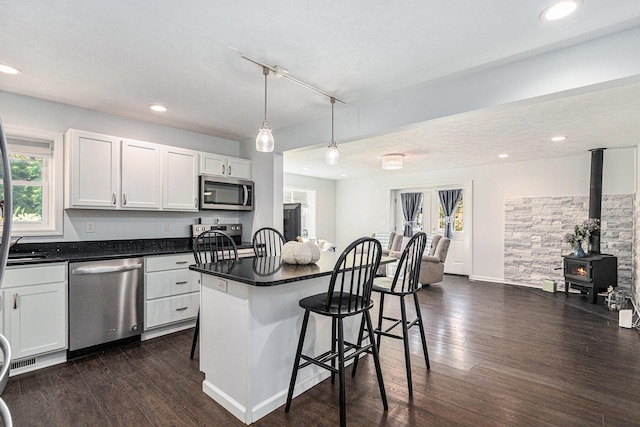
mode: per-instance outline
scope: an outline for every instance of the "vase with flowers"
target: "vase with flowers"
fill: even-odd
[[[574,229],[574,233],[566,233],[563,238],[563,243],[569,243],[574,251],[574,257],[579,258],[586,256],[586,255],[582,247],[584,241],[588,242],[593,232],[600,229],[599,219],[590,218],[585,220],[580,224],[575,225]]]

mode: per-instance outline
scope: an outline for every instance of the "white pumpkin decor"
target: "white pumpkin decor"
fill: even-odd
[[[320,259],[320,251],[314,243],[310,242],[301,242],[292,241],[285,243],[282,249],[281,256],[284,263],[291,264],[310,264],[314,263]]]

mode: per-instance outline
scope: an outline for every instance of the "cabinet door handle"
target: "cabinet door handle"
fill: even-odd
[[[198,206],[198,198],[196,198],[198,197],[194,198],[194,207],[197,208]]]
[[[123,199],[123,205],[126,205],[127,204],[126,193],[123,193],[122,197]]]
[[[232,173],[231,169],[231,165],[229,165],[228,168],[228,174],[230,177]]]
[[[17,299],[18,295],[19,294],[15,293],[13,295],[13,309],[17,309]]]
[[[187,309],[189,307],[180,307],[182,308],[177,308],[176,311],[183,311]]]
[[[115,205],[116,205],[117,199],[116,200],[116,195],[115,191],[112,195],[112,204]]]
[[[176,263],[177,265],[186,264],[189,262],[187,261],[176,261]]]
[[[224,176],[225,172],[225,166],[223,163],[222,168],[222,173]]]
[[[177,285],[181,285],[186,284],[189,282],[187,281],[181,281],[174,283]]]

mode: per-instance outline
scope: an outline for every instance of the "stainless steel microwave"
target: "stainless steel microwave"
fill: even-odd
[[[219,210],[230,210],[249,211],[253,209],[253,196],[254,184],[252,181],[229,178],[218,177],[209,175],[200,175],[200,210],[210,209]]]

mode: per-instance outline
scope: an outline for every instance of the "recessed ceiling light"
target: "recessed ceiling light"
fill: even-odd
[[[7,74],[15,75],[17,74],[21,74],[21,70],[18,69],[9,65],[4,64],[0,64],[0,72]]]
[[[565,136],[556,136],[551,138],[552,141],[557,142],[566,140],[568,138]]]
[[[167,110],[167,108],[165,106],[157,104],[154,104],[149,106],[149,109],[156,112],[166,112]]]
[[[341,177],[347,177],[347,174],[341,174]]]
[[[305,167],[302,169],[306,170],[310,170],[312,168],[308,167]]]
[[[509,154],[499,154],[498,157],[504,159],[504,158],[508,158],[509,156]]]
[[[544,10],[540,15],[540,19],[544,21],[553,21],[561,19],[566,17],[575,12],[580,4],[580,0],[567,0],[558,2]]]

